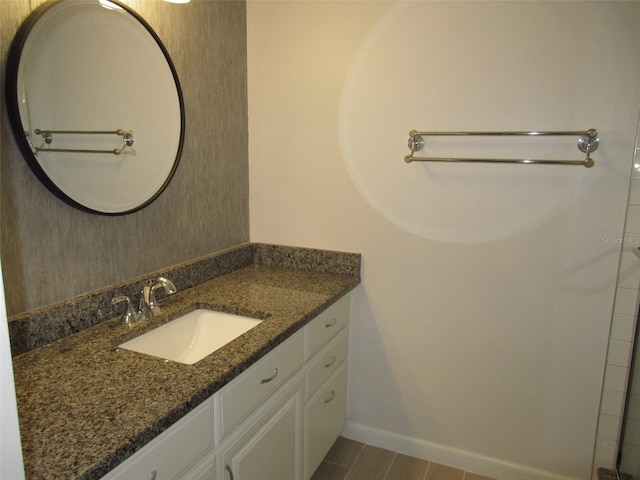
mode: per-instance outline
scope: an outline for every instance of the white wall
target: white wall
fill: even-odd
[[[24,471],[18,420],[10,343],[9,336],[2,271],[0,267],[0,478],[4,479],[19,480],[24,480]]]
[[[2,277],[0,271],[0,478],[18,480],[24,479],[24,474],[17,411],[9,338]]]
[[[324,2],[248,1],[248,38],[251,240],[355,251],[363,253],[363,285],[356,291],[352,330],[348,436],[502,479],[586,478],[590,476],[620,247],[614,240],[622,235],[640,95],[640,61],[638,57],[640,2]],[[579,130],[597,127],[602,140],[594,167],[443,164],[405,164],[407,131],[413,128],[421,130]],[[574,139],[503,141],[478,139],[465,151],[441,141],[430,150],[437,155],[533,156],[581,159]]]
[[[0,267],[0,478],[6,479],[23,480],[24,476],[23,460],[21,447],[12,363],[4,288],[1,266]],[[4,93],[1,88],[0,93]]]

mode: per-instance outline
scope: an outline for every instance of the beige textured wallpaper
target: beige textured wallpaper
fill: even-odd
[[[180,164],[170,184],[159,198],[143,210],[126,216],[110,217],[84,213],[62,202],[42,185],[28,167],[17,148],[9,125],[4,97],[4,84],[7,50],[19,25],[39,2],[34,0],[3,0],[0,12],[0,51],[2,55],[2,109],[0,127],[0,248],[8,313],[13,314],[35,308],[107,285],[249,241],[247,126],[247,96],[245,3],[241,1],[194,1],[185,5],[170,4],[157,0],[131,0],[127,1],[155,30],[171,55],[182,86],[186,113],[185,140]]]

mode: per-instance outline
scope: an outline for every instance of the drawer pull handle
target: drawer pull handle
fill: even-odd
[[[329,328],[337,324],[337,319],[336,318],[332,318],[330,321],[325,324],[325,328]]]
[[[150,475],[149,478],[149,480],[155,480],[157,476],[157,470],[153,470]]]
[[[234,476],[230,466],[227,464],[225,467],[226,471],[229,473],[230,479],[230,480],[234,480]]]
[[[332,356],[330,360],[328,362],[324,364],[325,368],[331,367],[331,366],[335,364],[336,360],[336,357],[334,356]]]
[[[324,402],[326,404],[331,402],[335,397],[335,390],[332,390],[329,398],[325,399]]]
[[[269,382],[273,380],[277,377],[278,373],[278,369],[274,367],[273,374],[269,377],[261,380],[261,384],[264,384]]]

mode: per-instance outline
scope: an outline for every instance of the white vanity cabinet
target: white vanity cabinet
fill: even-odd
[[[213,400],[209,399],[180,420],[145,446],[141,450],[103,477],[102,480],[172,480],[183,477],[189,468],[197,462],[199,469],[214,468],[215,459],[210,455],[214,448],[213,425]],[[199,475],[199,477],[184,477],[195,480],[212,480],[216,477]]]
[[[304,360],[305,330],[301,329],[214,395],[216,418],[220,419],[216,426],[216,438],[221,442],[218,469],[220,479],[228,480],[275,479],[302,480],[302,452],[301,439],[304,396],[304,375],[302,367]]]
[[[302,428],[304,376],[302,372],[298,372],[270,398],[259,407],[238,432],[229,439],[221,449],[219,466],[220,478],[224,480],[256,480],[263,479],[302,480],[303,470],[303,447]]]
[[[347,389],[348,328],[349,308],[349,300],[347,295],[319,315],[306,328],[307,355],[305,367],[306,399],[304,418],[305,418],[305,480],[311,477],[343,429],[346,421]]]
[[[218,470],[221,480],[305,480],[310,478],[344,427],[346,415],[349,298],[347,295],[320,314],[305,327],[216,394],[216,419],[220,418],[216,438],[220,443]],[[280,383],[290,376],[284,384],[265,393],[257,380],[272,377],[283,373]],[[245,421],[237,423],[244,415]],[[278,380],[277,376],[268,384]],[[268,394],[272,395],[260,403]],[[234,428],[230,435],[226,436]]]
[[[243,373],[233,380],[214,395],[215,415],[220,422],[216,422],[216,440],[221,441],[246,417],[260,405],[266,398],[272,394],[294,373],[300,370],[304,360],[304,328],[290,337]]]
[[[103,480],[308,480],[312,475],[344,427],[346,415],[349,295],[342,298],[220,390],[212,397],[102,479]]]

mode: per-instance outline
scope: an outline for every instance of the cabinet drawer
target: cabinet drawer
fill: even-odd
[[[263,400],[278,388],[293,373],[298,370],[304,359],[304,331],[300,330],[272,351],[241,375],[226,386],[216,394],[219,419],[218,426],[219,430],[218,439],[222,438]]]
[[[342,364],[347,359],[348,349],[348,327],[342,329],[336,337],[312,359],[308,366],[306,382],[306,398],[307,400],[313,396],[329,378]]]
[[[345,295],[335,303],[320,314],[306,326],[306,354],[305,359],[308,359],[323,346],[343,328],[348,322],[350,304],[349,299],[349,295]]]
[[[210,398],[205,404],[198,407],[156,438],[137,453],[104,477],[102,480],[128,480],[156,478],[158,480],[172,480],[177,478],[201,456],[207,451],[213,448],[214,443],[213,434],[213,403]]]
[[[347,379],[347,365],[345,361],[323,388],[311,399],[306,408],[306,466],[307,470],[305,478],[310,478],[330,449],[344,428],[346,415]]]

